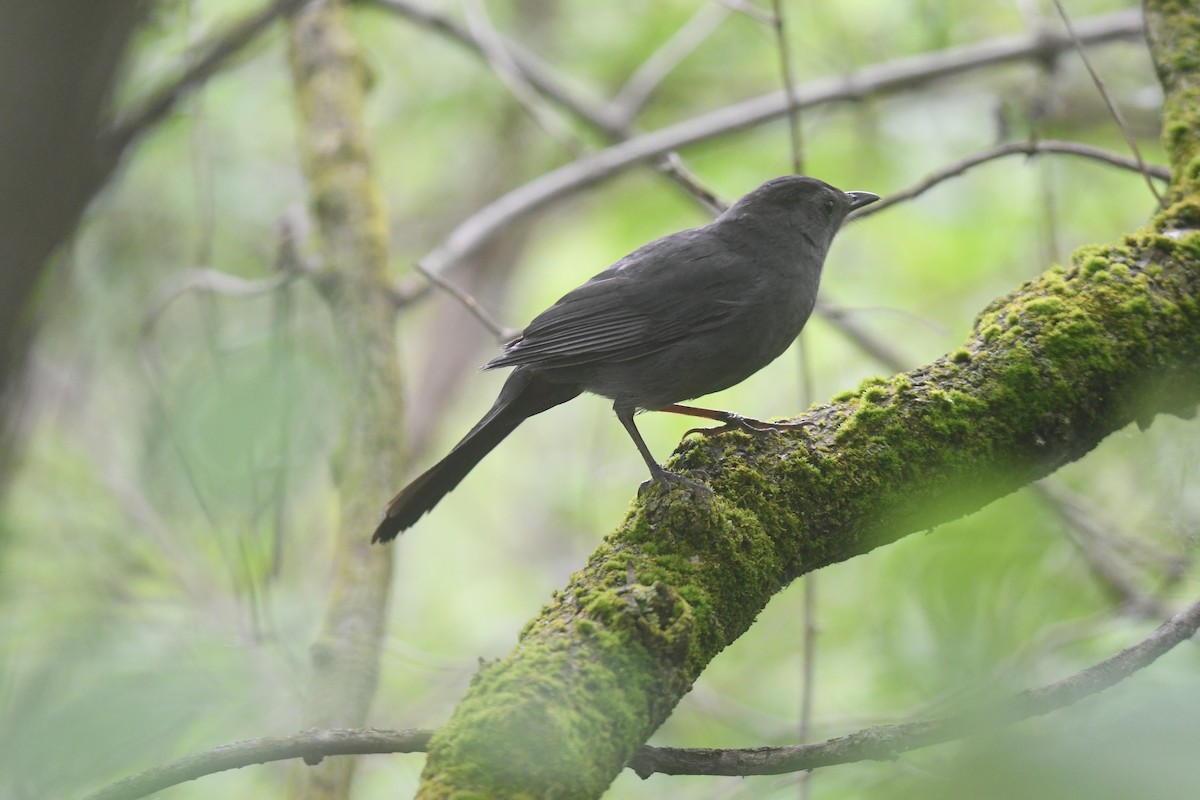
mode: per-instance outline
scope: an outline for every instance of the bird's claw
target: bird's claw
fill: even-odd
[[[705,494],[711,494],[713,489],[676,473],[670,472],[664,469],[657,472],[649,479],[645,481],[639,486],[638,493],[640,499],[651,485],[658,483],[669,489],[672,484],[683,486],[694,492]]]

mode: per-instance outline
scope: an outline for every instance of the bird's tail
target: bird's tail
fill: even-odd
[[[414,480],[389,502],[383,519],[374,533],[372,542],[387,542],[412,525],[424,514],[430,510],[449,492],[494,448],[527,418],[574,398],[582,392],[576,385],[549,382],[539,369],[519,368],[509,376],[492,408],[443,459]]]

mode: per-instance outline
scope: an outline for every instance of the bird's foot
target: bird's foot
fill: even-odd
[[[685,487],[694,492],[702,494],[712,494],[712,489],[681,475],[666,470],[661,468],[652,473],[652,477],[640,485],[638,492],[640,498],[652,484],[659,483],[669,491],[672,485],[677,485]]]
[[[778,422],[769,422],[746,417],[732,412],[724,412],[720,419],[725,424],[712,428],[694,428],[687,431],[684,436],[695,434],[706,436],[716,435],[732,431],[741,431],[751,433],[762,433],[801,429],[806,427],[811,423],[803,422],[792,423]]]

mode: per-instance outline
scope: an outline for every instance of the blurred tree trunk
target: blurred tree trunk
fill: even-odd
[[[106,183],[117,160],[101,138],[108,106],[130,38],[145,10],[144,4],[129,0],[81,3],[64,0],[0,0],[0,173],[0,241],[4,250],[0,265],[0,421],[0,485],[2,489],[15,448],[11,444],[15,387],[34,328],[36,288],[53,252],[70,234],[91,197]]]
[[[334,458],[334,475],[341,502],[333,549],[333,575],[325,621],[312,650],[312,674],[304,715],[304,725],[323,728],[361,726],[365,721],[376,686],[392,566],[392,549],[371,546],[370,535],[378,516],[380,499],[389,496],[402,467],[402,386],[395,337],[395,312],[387,288],[387,224],[381,196],[375,181],[362,110],[369,76],[340,1],[310,2],[289,24],[289,54],[300,113],[302,155],[320,236],[322,265],[315,280],[330,308],[340,350],[342,397],[346,399],[340,444]],[[292,796],[307,798],[347,798],[355,764],[353,757],[335,757],[309,768],[300,768]]]
[[[1054,268],[985,308],[964,347],[924,367],[861,388],[805,415],[812,426],[804,432],[751,438],[739,433],[685,445],[673,468],[704,471],[715,491],[711,497],[654,488],[526,630],[511,655],[482,669],[453,715],[432,739],[419,798],[598,797],[673,708],[712,658],[745,631],[772,596],[798,576],[972,511],[1086,454],[1106,436],[1135,421],[1146,426],[1157,413],[1193,414],[1200,395],[1200,173],[1194,168],[1200,155],[1200,11],[1197,4],[1148,0],[1146,7],[1151,47],[1164,89],[1164,141],[1174,170],[1169,205],[1144,228],[1111,245],[1081,248],[1066,268]]]

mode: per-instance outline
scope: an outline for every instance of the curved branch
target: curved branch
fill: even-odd
[[[299,758],[312,766],[328,756],[385,753],[424,752],[432,732],[427,730],[330,729],[326,730],[309,729],[290,736],[264,738],[233,743],[190,755],[131,776],[87,796],[84,800],[134,800],[182,783],[214,773],[267,762]]]
[[[1001,703],[965,715],[905,724],[878,726],[810,745],[736,749],[678,748],[642,746],[627,766],[644,779],[654,773],[681,775],[751,775],[778,774],[864,760],[889,760],[904,752],[957,739],[1060,709],[1123,681],[1196,633],[1200,626],[1200,599],[1157,628],[1148,638],[1095,665],[1062,680],[1018,694]],[[425,752],[433,730],[330,729],[302,731],[294,735],[242,741],[199,752],[126,778],[89,796],[84,800],[132,800],[213,773],[274,761],[301,758],[313,765],[327,756]]]
[[[543,175],[511,191],[464,220],[421,261],[431,271],[442,272],[460,263],[506,226],[560,198],[608,178],[640,162],[656,159],[674,150],[721,135],[746,129],[786,114],[790,105],[783,90],[757,97],[626,140]],[[850,75],[821,78],[797,86],[793,106],[801,108],[907,90],[936,80],[982,68],[1030,58],[1047,58],[1073,45],[1069,37],[1030,34],[1000,38],[868,66]],[[1093,44],[1142,35],[1141,13],[1135,10],[1086,19],[1075,26],[1081,42]],[[416,293],[428,291],[425,284]]]
[[[1005,143],[971,155],[941,168],[913,186],[884,198],[880,201],[857,212],[851,217],[851,221],[862,219],[883,209],[917,197],[946,180],[962,175],[970,169],[993,160],[1017,154],[1031,156],[1043,153],[1053,153],[1071,155],[1098,161],[1142,174],[1146,174],[1164,181],[1170,181],[1170,171],[1165,167],[1154,165],[1145,165],[1131,158],[1083,143],[1053,140],[1035,141]]]

